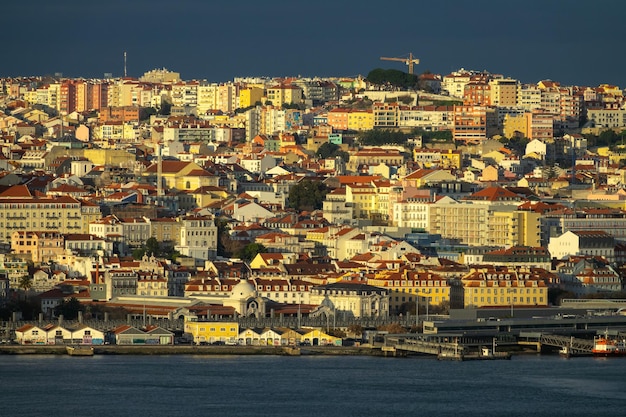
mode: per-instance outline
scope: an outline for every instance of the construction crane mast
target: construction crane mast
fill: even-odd
[[[412,53],[408,53],[408,58],[404,58],[398,57],[400,58],[388,57],[382,57],[379,59],[389,61],[395,61],[404,62],[408,67],[408,73],[413,75],[414,71],[414,65],[420,64],[419,63],[419,59],[415,58]]]

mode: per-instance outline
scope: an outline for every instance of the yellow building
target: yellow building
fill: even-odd
[[[210,173],[203,169],[191,171],[186,175],[175,176],[175,179],[173,188],[180,190],[197,190],[206,187],[212,187],[217,188],[219,181],[219,177],[211,175]]]
[[[314,346],[319,345],[323,346],[326,345],[337,345],[341,346],[342,339],[329,335],[317,327],[312,329],[303,329],[304,333],[301,340],[305,344],[309,344]]]
[[[374,192],[371,211],[370,212],[370,217],[371,219],[387,221],[389,218],[389,195],[391,187],[391,182],[387,180],[381,180],[379,181],[373,181]]]
[[[435,149],[417,148],[417,147],[413,149],[413,160],[420,163],[422,167],[428,169],[436,167],[445,168],[462,168],[462,153],[460,150],[444,149]]]
[[[62,234],[55,232],[48,232],[26,231],[21,230],[13,232],[11,239],[11,249],[14,254],[30,254],[31,260],[35,263],[40,263],[55,259],[56,257],[64,252],[64,240]]]
[[[83,156],[88,159],[96,165],[119,166],[126,164],[132,164],[135,160],[135,156],[125,150],[117,149],[85,149],[83,152]]]
[[[195,344],[201,344],[219,342],[223,342],[227,344],[236,344],[239,336],[239,322],[233,322],[207,321],[189,320],[186,319],[184,323],[185,332],[192,335]]]
[[[240,108],[246,108],[254,105],[258,102],[262,103],[263,93],[263,88],[255,87],[247,87],[249,88],[244,88],[240,90],[240,94],[239,101]]]
[[[496,79],[489,80],[490,92],[490,101],[492,105],[504,107],[512,107],[517,105],[517,95],[518,85],[517,80],[511,79],[505,79],[500,78]]]
[[[335,130],[355,130],[359,131],[370,130],[374,128],[374,112],[370,109],[335,108],[327,113],[327,123]]]
[[[321,137],[320,136],[316,136],[311,138],[307,138],[306,150],[311,152],[316,153],[319,148],[325,143],[329,143],[329,139],[325,136]]]
[[[392,314],[398,314],[401,312],[409,310],[415,303],[419,295],[419,305],[439,306],[450,302],[450,285],[445,277],[433,273],[404,270],[402,271],[384,271],[377,273],[375,277],[368,279],[368,284],[387,289],[390,294],[389,308]],[[421,312],[426,307],[420,307]]]
[[[13,186],[0,195],[0,242],[10,243],[12,233],[19,230],[45,232],[58,232],[62,234],[80,233],[83,228],[83,221],[81,215],[81,202],[69,196],[33,198],[25,186]]]
[[[601,84],[598,89],[602,89],[606,95],[607,94],[612,95],[618,97],[622,97],[623,93],[619,86],[606,84]]]
[[[356,172],[361,165],[376,166],[382,163],[392,166],[401,166],[404,162],[404,155],[399,150],[395,149],[373,147],[371,148],[364,148],[350,154],[350,158],[347,167],[349,171]]]
[[[196,207],[205,207],[209,205],[218,201],[222,201],[229,197],[229,193],[224,189],[220,187],[212,186],[203,186],[194,190],[188,191],[188,195],[194,199]]]
[[[202,186],[217,185],[212,179],[213,177],[207,172],[194,162],[189,162],[170,160],[165,160],[161,162],[161,168],[162,186],[169,189],[174,188],[181,190],[194,190]],[[148,177],[155,181],[158,174],[158,163],[154,163],[145,170],[143,175]]]
[[[372,184],[346,184],[346,202],[352,204],[354,212],[354,216],[357,218],[370,218],[375,207],[377,200],[376,190]]]
[[[156,219],[149,219],[152,236],[153,237],[164,246],[173,247],[180,244],[180,232],[182,225],[179,218],[156,218]]]
[[[504,137],[509,138],[520,137],[524,137],[528,138],[529,134],[528,117],[524,114],[514,115],[506,114],[504,119],[503,126],[503,133]]]
[[[348,111],[348,117],[347,124],[348,130],[362,131],[371,130],[374,128],[374,117],[372,109],[366,110],[355,110]]]
[[[81,200],[81,227],[80,231],[76,231],[73,233],[80,233],[89,234],[89,224],[98,220],[102,218],[102,213],[99,205],[86,200]]]
[[[273,106],[279,106],[281,107],[285,104],[303,104],[303,91],[301,88],[291,85],[278,85],[267,89],[267,100],[270,101]]]
[[[401,185],[404,187],[408,187],[423,188],[426,184],[431,183],[455,181],[456,177],[448,170],[437,168],[433,169],[419,169],[401,178]]]
[[[497,268],[489,267],[474,269],[462,278],[463,294],[463,306],[451,306],[455,308],[511,307],[512,313],[515,307],[548,307],[548,284],[552,283],[556,284],[556,276],[541,268],[510,269],[505,267]]]
[[[492,246],[510,247],[515,246],[524,246],[537,247],[541,246],[540,239],[541,226],[540,223],[540,213],[531,211],[522,211],[514,209],[510,207],[495,208],[489,212],[487,223],[489,223],[487,234],[488,244]]]

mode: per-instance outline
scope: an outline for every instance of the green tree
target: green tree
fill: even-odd
[[[319,147],[317,151],[316,155],[321,159],[333,158],[337,156],[341,157],[345,163],[349,162],[349,154],[341,149],[338,145],[334,144],[335,143],[326,142]]]
[[[224,218],[216,218],[215,223],[218,230],[217,253],[219,256],[228,257],[236,256],[244,247],[249,242],[231,239],[229,231],[228,221]]]
[[[620,142],[622,138],[615,131],[611,129],[607,129],[600,133],[597,139],[596,144],[598,146],[611,146],[615,144]]]
[[[137,260],[142,259],[145,254],[146,254],[146,250],[145,247],[142,246],[142,247],[134,249],[132,252],[132,255],[133,259]]]
[[[121,307],[113,307],[107,306],[103,304],[90,304],[85,306],[84,305],[85,310],[84,312],[85,318],[92,319],[96,319],[103,320],[105,315],[107,313],[110,320],[125,320],[129,312],[125,308]]]
[[[56,317],[57,316],[63,315],[64,318],[70,320],[74,320],[78,318],[79,312],[84,312],[85,310],[84,306],[79,302],[77,298],[72,297],[68,300],[65,300],[59,305],[54,309]]]
[[[526,147],[530,141],[527,137],[514,137],[509,139],[502,139],[502,141],[506,147],[516,153],[516,155],[525,155]]]
[[[41,312],[41,300],[36,296],[27,296],[24,298],[16,298],[9,301],[4,308],[0,309],[0,320],[10,320],[13,312],[20,312],[23,319],[26,320],[36,320]]]
[[[329,191],[325,184],[321,182],[304,179],[297,184],[291,187],[289,194],[289,207],[293,208],[299,211],[310,211],[322,208],[322,204],[325,196]]]
[[[281,107],[284,109],[298,109],[298,110],[302,109],[302,106],[296,103],[283,103]]]
[[[161,254],[161,250],[159,241],[154,237],[151,237],[146,240],[144,247],[145,245],[146,253],[149,254],[155,254],[153,255],[158,256]]]
[[[573,299],[578,297],[574,293],[558,288],[548,288],[548,300],[549,304],[557,306],[561,304],[562,299],[569,298]]]
[[[386,331],[391,334],[399,334],[406,333],[407,329],[397,323],[390,323],[392,324],[382,325],[377,328],[377,330],[382,331]]]
[[[389,129],[376,129],[362,132],[358,136],[359,141],[362,145],[377,146],[388,144],[405,144],[408,138],[412,136],[412,134]]]
[[[33,284],[33,280],[31,276],[27,275],[25,275],[20,278],[18,285],[19,288],[25,291],[27,291],[31,289]]]
[[[246,261],[250,261],[256,257],[258,253],[266,253],[267,249],[264,245],[256,243],[250,243],[242,248],[238,253],[238,257]]]
[[[164,257],[171,258],[174,253],[173,249],[167,250],[162,249],[159,241],[154,237],[149,237],[146,241],[141,247],[133,250],[132,255],[134,259],[141,259],[146,254],[150,256],[154,255],[156,257]]]
[[[345,338],[346,336],[346,332],[339,328],[330,328],[327,332],[328,335],[339,338]]]
[[[319,158],[324,159],[328,158],[335,153],[338,148],[339,150],[339,146],[335,144],[330,142],[326,142],[319,147],[316,154]]]
[[[171,110],[172,104],[168,102],[163,100],[159,109],[158,110],[158,114],[161,115],[169,115],[171,114]]]
[[[426,143],[435,141],[440,142],[453,142],[453,138],[452,131],[448,130],[432,131],[427,131],[420,128],[416,128],[412,130],[411,135],[413,137],[417,136],[421,136],[424,143]]]
[[[140,110],[139,117],[141,121],[144,121],[149,119],[152,115],[156,115],[158,113],[156,108],[152,107],[141,107]]]
[[[347,332],[352,335],[356,338],[361,338],[364,330],[362,326],[358,324],[352,324],[347,327]]]
[[[393,69],[384,70],[386,69],[377,68],[369,72],[366,78],[367,81],[373,84],[380,85],[390,85],[395,87],[404,89],[417,88],[419,80],[417,75],[405,73],[405,72]]]
[[[217,254],[220,256],[227,257],[228,254],[226,250],[226,241],[230,239],[228,232],[229,229],[227,220],[219,218],[215,218],[215,224],[217,227]]]

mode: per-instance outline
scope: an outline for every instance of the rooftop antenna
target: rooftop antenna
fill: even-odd
[[[127,75],[127,53],[128,52],[124,51],[124,76],[126,79]]]

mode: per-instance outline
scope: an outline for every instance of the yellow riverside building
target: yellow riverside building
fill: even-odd
[[[540,268],[513,268],[486,266],[479,268],[475,268],[462,278],[463,296],[463,305],[451,306],[455,308],[511,307],[512,311],[516,307],[548,307],[548,286],[558,284],[558,276]]]
[[[190,333],[193,337],[194,344],[209,344],[217,342],[223,342],[227,344],[236,344],[239,336],[239,322],[201,321],[192,318],[191,320],[185,319],[184,327],[186,333]]]
[[[375,277],[368,279],[368,284],[373,286],[380,287],[387,289],[390,293],[389,302],[389,310],[391,314],[400,312],[407,303],[415,303],[418,296],[420,297],[419,304],[426,303],[431,306],[438,306],[443,303],[450,303],[450,285],[447,279],[434,273],[405,270],[401,271],[385,271],[381,273],[377,273]]]

